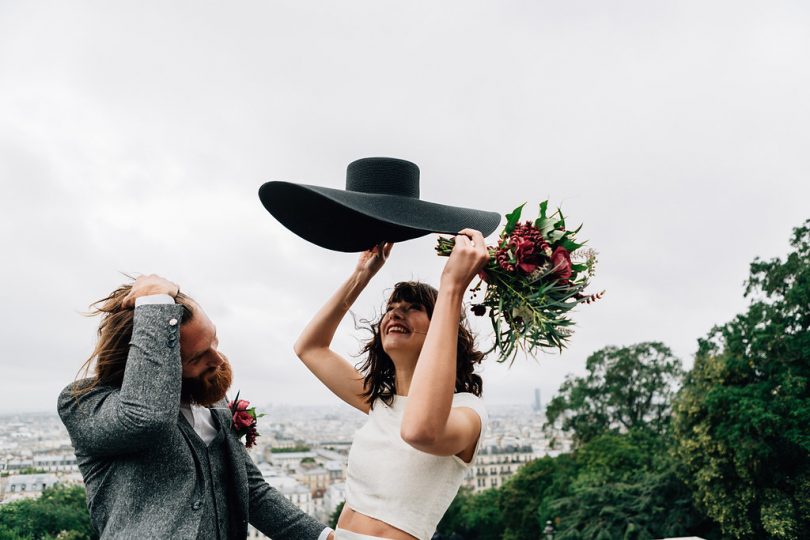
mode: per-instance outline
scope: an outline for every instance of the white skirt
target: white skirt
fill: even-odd
[[[335,531],[335,540],[386,540],[385,538],[376,536],[372,536],[353,532],[345,529],[337,528]]]

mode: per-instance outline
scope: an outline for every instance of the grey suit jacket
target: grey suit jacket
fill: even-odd
[[[77,398],[73,391],[90,383],[88,378],[65,387],[58,399],[58,412],[70,435],[87,490],[88,506],[93,524],[102,538],[144,539],[149,538],[196,539],[200,523],[200,476],[195,465],[194,453],[181,429],[180,394],[182,369],[177,331],[182,313],[180,305],[141,305],[135,309],[134,328],[122,387],[98,387]],[[246,538],[248,522],[275,540],[317,539],[325,526],[303,513],[266,482],[241,443],[229,428],[226,444],[232,479],[232,499],[228,502],[232,538]],[[229,412],[213,410],[221,424],[231,422]]]

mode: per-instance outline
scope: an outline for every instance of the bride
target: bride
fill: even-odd
[[[337,525],[336,540],[394,539],[399,540],[428,540],[459,489],[466,470],[475,457],[487,418],[481,397],[482,381],[473,371],[484,355],[476,349],[462,310],[463,297],[471,281],[489,258],[483,236],[478,230],[464,229],[455,238],[455,247],[442,272],[439,289],[417,282],[397,283],[388,300],[384,315],[372,325],[373,337],[364,345],[365,360],[358,369],[330,348],[337,327],[355,300],[388,258],[393,244],[385,243],[362,253],[353,272],[306,326],[295,344],[295,352],[310,371],[341,399],[369,416],[365,425],[356,433],[349,456],[345,504]]]

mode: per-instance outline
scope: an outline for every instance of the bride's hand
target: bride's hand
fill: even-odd
[[[383,266],[391,251],[393,243],[388,242],[379,244],[370,249],[365,251],[361,254],[357,264],[356,271],[362,273],[366,273],[370,277],[376,274],[379,269]]]
[[[489,261],[489,252],[484,237],[480,231],[471,229],[463,229],[455,238],[455,244],[441,276],[441,286],[448,285],[463,289],[467,287],[473,278]]]

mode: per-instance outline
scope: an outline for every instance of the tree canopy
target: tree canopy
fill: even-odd
[[[680,360],[674,356],[670,349],[660,342],[647,342],[625,347],[607,347],[593,353],[586,360],[587,374],[583,377],[568,376],[546,408],[547,428],[558,427],[573,436],[575,444],[580,445],[607,431],[622,432],[641,429],[662,433],[668,428],[672,400],[683,376]]]
[[[808,538],[810,529],[810,392],[810,220],[794,230],[791,242],[792,250],[785,259],[753,260],[744,295],[752,300],[748,309],[727,323],[716,327],[700,342],[693,369],[688,375],[675,405],[675,430],[678,454],[700,507],[721,525],[724,533],[736,538],[767,538],[790,539]]]
[[[475,494],[461,493],[440,524],[439,531],[450,539],[454,533],[465,539],[527,540],[540,538],[546,522],[551,521],[556,529],[555,540],[646,539],[691,534],[713,539],[718,537],[716,525],[695,509],[689,489],[678,476],[678,466],[669,452],[672,442],[668,429],[671,402],[682,374],[679,361],[664,344],[652,342],[623,347],[608,347],[592,354],[587,361],[588,376],[580,378],[569,378],[549,405],[547,415],[549,425],[558,422],[578,440],[575,452],[554,457],[544,457],[528,463],[500,488]]]
[[[82,486],[66,486],[58,484],[44,490],[41,496],[35,499],[25,499],[8,503],[0,506],[0,538],[15,540],[41,540],[55,538],[77,540],[88,540],[97,538],[93,531],[86,506],[85,491]]]

